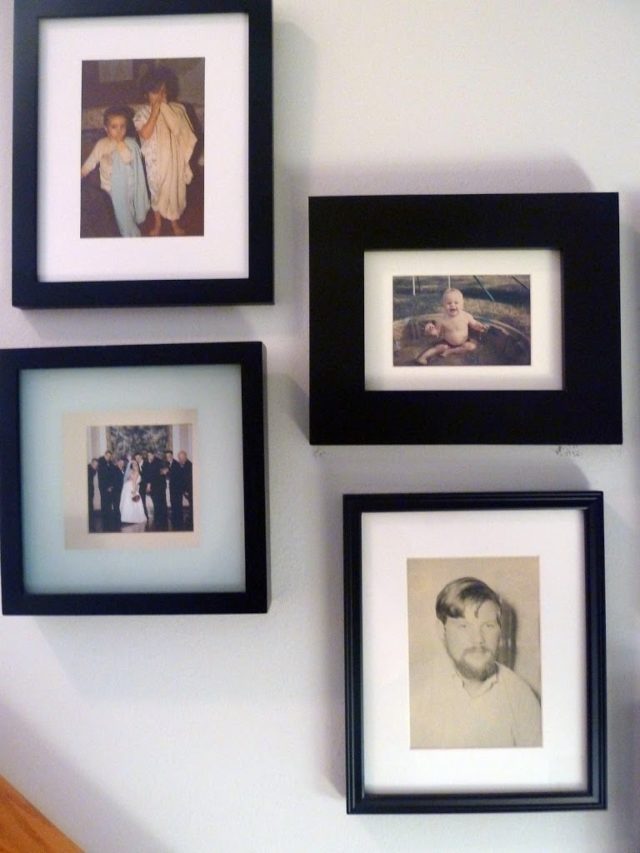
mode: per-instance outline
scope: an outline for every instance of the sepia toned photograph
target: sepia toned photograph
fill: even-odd
[[[527,274],[495,275],[393,275],[393,366],[522,366],[531,364],[531,276]]]
[[[539,559],[535,557],[509,557],[409,559],[407,563],[409,643],[410,744],[413,749],[542,748],[539,575]]]
[[[604,581],[603,496],[599,492],[355,493],[343,496],[348,808],[353,812],[423,813],[540,810],[553,802],[556,808],[590,808],[604,798],[602,763],[606,760],[604,654]]]
[[[202,236],[204,232],[204,185],[205,61],[203,57],[178,58],[93,60],[82,62],[81,181],[80,236],[84,238],[131,237]]]

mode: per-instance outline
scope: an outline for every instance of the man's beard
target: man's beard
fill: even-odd
[[[473,647],[473,648],[465,650],[459,658],[454,660],[455,666],[462,677],[476,681],[484,681],[494,675],[497,670],[497,665],[494,654],[484,647]],[[469,656],[476,654],[479,652],[485,652],[483,662],[477,663],[469,660]]]

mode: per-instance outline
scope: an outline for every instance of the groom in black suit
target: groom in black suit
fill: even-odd
[[[154,451],[150,450],[147,453],[147,461],[144,466],[143,483],[145,492],[150,495],[153,502],[154,510],[154,529],[167,529],[166,477],[167,470],[162,461],[156,457]]]
[[[141,480],[140,482],[139,491],[145,516],[148,520],[148,511],[146,505],[146,496],[147,494],[146,489],[145,470],[146,466],[145,455],[140,452],[136,452],[134,458],[138,465]]]

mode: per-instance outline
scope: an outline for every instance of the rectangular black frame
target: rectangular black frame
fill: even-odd
[[[310,443],[315,444],[609,444],[622,443],[618,196],[614,193],[555,193],[547,194],[310,197],[309,205],[310,259]],[[552,249],[561,251],[563,303],[566,309],[563,316],[564,386],[560,391],[502,391],[369,391],[365,389],[364,322],[364,253],[377,250],[471,249]],[[590,339],[597,329],[598,338],[608,343],[595,356]],[[596,325],[593,313],[601,306]]]
[[[268,567],[268,529],[264,375],[265,348],[259,341],[222,343],[23,349],[0,350],[0,404],[3,414],[0,424],[0,441],[3,451],[0,461],[0,547],[2,587],[2,610],[5,615],[93,615],[126,614],[262,613],[267,611],[269,600]],[[106,367],[130,367],[159,365],[236,365],[240,366],[244,519],[245,590],[237,592],[68,593],[28,593],[24,580],[20,431],[21,406],[20,393],[20,375],[23,370]]]
[[[170,0],[161,4],[148,0],[97,0],[89,6],[82,0],[21,0],[14,8],[13,219],[13,273],[12,304],[21,308],[273,303],[273,120],[272,97],[272,0]],[[85,18],[147,15],[151,16],[246,13],[249,21],[248,140],[248,254],[249,270],[247,278],[179,278],[163,280],[149,280],[73,282],[43,282],[38,279],[37,265],[38,106],[39,22],[44,19]]]
[[[344,554],[345,655],[347,813],[411,813],[557,811],[561,810],[604,809],[607,803],[606,764],[606,702],[603,496],[601,492],[577,492],[394,494],[352,494],[343,496]],[[362,513],[413,513],[423,511],[541,509],[578,509],[584,513],[586,682],[585,689],[587,732],[586,756],[588,784],[585,790],[562,790],[551,792],[459,794],[408,793],[380,794],[367,792],[364,750],[362,568]]]

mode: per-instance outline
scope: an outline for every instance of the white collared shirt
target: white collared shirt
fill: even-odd
[[[411,748],[424,748],[540,747],[542,743],[541,710],[538,700],[530,686],[519,676],[507,667],[499,664],[496,673],[486,680],[477,694],[472,695],[466,690],[463,680],[449,658],[425,666],[412,672],[411,683]]]

